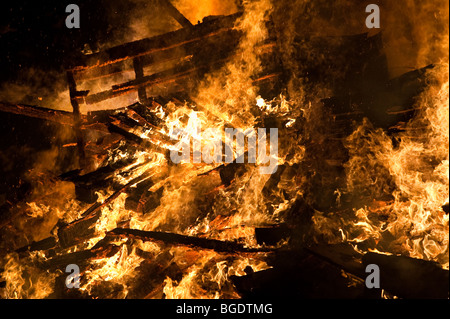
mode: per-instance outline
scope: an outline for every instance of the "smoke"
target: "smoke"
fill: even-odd
[[[108,20],[112,24],[117,24],[121,27],[116,28],[117,32],[115,38],[101,45],[106,48],[146,38],[173,31],[182,27],[162,8],[159,0],[130,0],[126,2],[119,2],[107,7],[107,14]]]
[[[274,1],[275,13],[273,17],[283,41],[280,42],[286,55],[290,54],[293,49],[293,41],[296,36],[308,37],[325,36],[340,36],[367,33],[371,36],[381,31],[385,50],[388,60],[390,75],[394,77],[415,69],[423,67],[431,63],[440,63],[448,60],[449,9],[449,2],[440,0],[424,1],[415,0],[395,1],[384,0],[368,1],[336,0],[332,1],[313,1],[301,0],[289,1]],[[380,7],[381,29],[368,29],[365,24],[367,14],[365,9],[368,4],[376,4]]]
[[[443,63],[448,62],[449,40],[449,2],[437,0],[427,1],[410,0],[406,1],[382,1],[382,28],[385,46],[391,73],[392,76],[396,76],[413,69],[420,68],[432,63]]]
[[[25,69],[12,81],[4,82],[0,84],[0,100],[4,102],[34,105],[58,110],[71,111],[70,101],[65,74],[54,70],[44,70],[38,67],[33,67],[29,69]]]

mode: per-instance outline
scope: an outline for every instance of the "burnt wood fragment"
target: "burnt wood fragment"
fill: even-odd
[[[442,206],[443,211],[447,214],[449,214],[449,203],[447,203]]]
[[[366,276],[362,262],[362,255],[354,250],[354,249],[351,245],[343,243],[344,244],[337,244],[331,245],[327,244],[313,245],[308,247],[307,250],[311,253],[318,256],[339,267],[361,278],[365,278]]]
[[[52,236],[41,240],[39,241],[33,242],[28,245],[27,245],[16,250],[17,253],[19,253],[27,251],[32,251],[45,250],[50,249],[56,246],[57,242],[56,238]]]
[[[369,298],[380,298],[380,293],[376,295],[366,289],[363,280],[347,276],[343,276],[341,268],[305,250],[279,250],[273,254],[268,263],[272,268],[255,272],[251,269],[246,269],[247,276],[231,276],[230,279],[233,283],[242,298],[253,298],[257,299],[264,298],[270,299],[277,298],[287,298],[291,299],[304,298],[310,299],[317,298],[331,298],[346,299]]]
[[[131,193],[127,198],[125,202],[125,209],[145,214],[155,209],[160,205],[160,201],[163,193],[164,187],[160,187],[158,190],[154,191],[149,190],[153,183],[143,183],[143,185],[138,186],[138,188]]]
[[[283,224],[265,227],[259,227],[255,228],[255,236],[258,244],[275,245],[281,241],[289,238],[292,234],[292,229],[287,225],[283,223]]]
[[[141,251],[138,254],[138,249],[136,252],[140,257],[144,258],[140,265],[136,268],[137,278],[132,284],[132,288],[130,292],[130,298],[156,298],[154,297],[162,298],[163,296],[164,281],[168,277],[179,282],[182,279],[183,275],[180,268],[173,260],[173,255],[167,249],[156,255],[155,254]]]

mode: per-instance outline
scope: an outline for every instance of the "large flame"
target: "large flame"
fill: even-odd
[[[346,146],[349,151],[350,158],[346,165],[347,186],[345,192],[358,195],[366,201],[362,208],[357,209],[354,214],[354,219],[338,220],[339,214],[325,218],[320,213],[314,217],[319,233],[331,235],[332,230],[327,227],[323,228],[327,222],[334,221],[331,225],[341,231],[342,240],[356,243],[370,240],[369,248],[439,262],[444,268],[448,268],[449,222],[448,214],[444,214],[443,205],[448,203],[449,185],[449,160],[448,156],[449,144],[449,86],[447,65],[428,75],[436,80],[421,96],[418,102],[419,111],[415,118],[406,125],[405,131],[395,136],[396,142],[381,129],[376,129],[366,120],[346,139]]]

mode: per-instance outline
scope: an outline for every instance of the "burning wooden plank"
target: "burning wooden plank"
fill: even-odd
[[[102,67],[136,57],[152,54],[156,52],[166,51],[190,43],[196,42],[232,29],[236,20],[242,13],[239,13],[209,21],[196,25],[191,28],[185,28],[157,36],[136,41],[117,46],[89,56],[81,58],[70,66],[69,69],[78,72],[88,69]]]
[[[69,247],[78,243],[83,240],[88,239],[93,237],[95,233],[95,229],[93,226],[100,216],[102,208],[114,201],[117,197],[133,185],[147,179],[152,175],[148,171],[133,179],[106,199],[101,203],[97,202],[91,206],[82,214],[80,218],[69,224],[63,226],[58,229],[58,236],[61,247]]]
[[[110,164],[103,166],[96,170],[82,175],[79,174],[80,170],[65,173],[59,176],[62,180],[74,182],[75,186],[75,193],[77,199],[87,203],[94,203],[97,199],[95,192],[108,187],[114,184],[114,176],[128,173],[133,170],[137,169],[144,164],[132,165],[135,159],[131,158],[126,158],[126,159]],[[130,168],[127,170],[128,166],[133,166]]]
[[[168,277],[174,280],[180,281],[183,276],[182,270],[176,262],[174,262],[174,256],[167,248],[157,255],[136,249],[136,254],[144,259],[136,269],[139,279],[134,282],[132,286],[133,288],[130,297],[133,298],[145,298],[145,299],[158,297],[163,298],[163,292],[164,282]]]
[[[144,231],[136,229],[127,229],[117,228],[107,233],[107,235],[128,238],[138,239],[144,241],[154,241],[172,245],[178,245],[201,248],[204,249],[210,249],[218,252],[235,253],[255,253],[264,252],[264,253],[273,251],[273,249],[263,248],[248,248],[241,244],[234,242],[230,242],[212,239],[201,238],[165,232],[148,231]]]
[[[42,119],[58,123],[60,124],[74,126],[73,114],[71,112],[56,110],[35,106],[20,104],[11,104],[3,102],[0,102],[0,111],[10,113],[36,118]]]
[[[3,112],[15,114],[28,117],[41,119],[60,124],[65,125],[74,126],[74,120],[73,113],[66,111],[58,110],[42,107],[30,105],[20,104],[12,104],[4,102],[0,102],[0,111]],[[103,123],[90,121],[88,116],[84,114],[80,114],[82,123],[80,127],[82,130],[94,130],[104,132],[108,132],[107,127]]]

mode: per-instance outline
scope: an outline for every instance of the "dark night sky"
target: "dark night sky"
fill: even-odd
[[[81,55],[85,44],[89,44],[92,49],[109,47],[142,38],[173,30],[174,20],[161,10],[157,0],[94,0],[62,1],[58,0],[44,1],[21,0],[1,3],[1,10],[3,17],[0,21],[0,101],[37,105],[59,109],[61,105],[53,105],[58,93],[66,89],[64,66]],[[68,29],[65,24],[65,20],[70,13],[66,13],[66,5],[76,3],[80,9],[80,28]],[[137,26],[142,27],[137,34],[136,30]],[[43,96],[44,100],[37,99]]]
[[[48,70],[52,69],[59,70],[63,64],[65,59],[70,59],[70,57],[79,53],[84,43],[95,43],[114,36],[114,32],[120,27],[118,21],[111,21],[110,8],[114,2],[101,0],[77,1],[76,4],[80,6],[81,18],[81,29],[68,29],[65,25],[65,20],[68,15],[65,11],[66,6],[74,1],[25,1],[14,1],[2,2],[2,11],[4,18],[0,20],[1,26],[0,42],[1,54],[1,81],[19,79],[21,70],[36,66]]]

